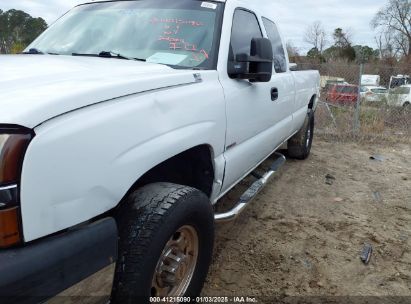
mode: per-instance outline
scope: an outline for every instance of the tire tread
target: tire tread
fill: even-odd
[[[150,254],[149,249],[156,235],[159,235],[161,229],[172,214],[173,209],[179,206],[178,202],[182,202],[187,197],[194,195],[206,196],[198,190],[190,187],[166,183],[157,183],[145,186],[130,195],[124,202],[124,207],[119,209],[117,216],[120,237],[119,242],[119,260],[117,264],[113,289],[112,303],[119,303],[128,302],[127,299],[122,298],[119,302],[116,294],[133,296],[133,292],[130,287],[137,284],[137,280],[145,275],[147,275],[143,269],[145,266],[144,261],[146,256]],[[209,209],[211,214],[212,208],[210,203]],[[128,282],[123,285],[122,282]]]

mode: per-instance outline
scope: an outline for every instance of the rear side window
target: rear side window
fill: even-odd
[[[252,13],[241,9],[237,9],[234,15],[230,47],[230,56],[229,60],[234,61],[236,55],[243,53],[250,55],[251,47],[251,42],[253,38],[263,38],[262,34],[261,29],[259,25],[257,17]]]
[[[355,94],[359,91],[358,90],[356,87],[346,86],[348,87],[343,87],[343,93],[350,94]]]
[[[383,89],[371,89],[371,92],[379,94],[383,94],[387,92],[387,90]]]
[[[410,92],[410,88],[408,87],[399,87],[395,89],[390,93],[397,94],[409,94]]]
[[[336,92],[346,94],[357,94],[358,92],[358,91],[357,87],[351,86],[337,86],[336,88]]]
[[[340,86],[336,86],[335,88],[336,92],[341,93],[343,93],[344,89],[344,87]]]
[[[274,58],[274,66],[275,70],[277,73],[281,73],[286,72],[286,68],[287,66],[286,62],[286,58],[284,49],[280,34],[275,23],[266,18],[262,17],[263,21],[268,37],[270,40],[272,44]]]
[[[401,87],[398,91],[400,92],[397,94],[410,94],[410,92],[411,88],[403,87]]]

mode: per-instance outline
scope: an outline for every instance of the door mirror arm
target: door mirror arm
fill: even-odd
[[[298,69],[298,65],[295,63],[289,63],[289,67],[290,71],[297,71]]]

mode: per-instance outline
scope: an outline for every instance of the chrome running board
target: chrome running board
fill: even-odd
[[[277,152],[272,155],[278,157],[271,166],[269,171],[265,173],[262,177],[252,184],[250,188],[240,197],[239,201],[234,208],[227,212],[219,214],[215,214],[215,222],[226,222],[234,220],[238,215],[242,213],[247,206],[251,203],[260,192],[269,182],[273,177],[278,170],[285,164],[286,160],[285,156]]]

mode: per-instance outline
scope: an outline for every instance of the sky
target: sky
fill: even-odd
[[[308,26],[317,20],[322,22],[329,35],[329,41],[332,42],[332,33],[334,29],[339,27],[350,30],[354,44],[368,45],[372,47],[376,48],[376,44],[374,40],[375,33],[369,25],[376,12],[387,3],[388,0],[281,0],[250,0],[253,1],[261,1],[266,9],[275,11],[277,16],[277,21],[286,40],[291,41],[293,45],[303,53],[310,49],[309,45],[304,41],[304,34]],[[23,10],[35,17],[43,17],[49,25],[72,7],[87,0],[0,0],[0,9],[5,10],[13,8]]]

